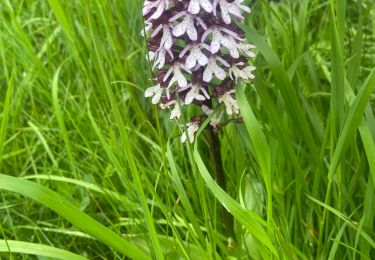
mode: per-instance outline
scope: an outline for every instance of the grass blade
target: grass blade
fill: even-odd
[[[74,157],[73,157],[71,144],[65,124],[64,119],[63,113],[60,107],[58,96],[58,82],[60,73],[62,66],[61,64],[60,66],[55,73],[52,84],[52,92],[53,106],[56,118],[64,141],[71,170],[75,178],[78,178],[74,162]]]
[[[207,186],[211,191],[216,198],[234,217],[238,221],[248,229],[250,233],[264,245],[273,254],[277,257],[277,252],[271,240],[267,234],[264,230],[262,226],[266,226],[266,222],[257,215],[251,212],[244,209],[232,198],[213,180],[206,167],[197,149],[197,147],[195,144],[194,154],[194,158],[198,168]]]
[[[121,253],[134,259],[149,259],[149,256],[147,255],[131,243],[125,240],[111,230],[79,210],[70,202],[55,192],[39,184],[11,176],[0,174],[0,189],[11,191],[33,199],[49,208],[74,225],[78,228]]]
[[[303,110],[296,91],[291,81],[288,76],[287,72],[280,61],[275,53],[266,42],[264,38],[251,28],[245,28],[249,36],[249,37],[266,60],[270,67],[272,71],[274,77],[278,83],[277,85],[280,91],[286,105],[288,112],[292,118],[303,135],[306,143],[307,144],[312,155],[316,155],[316,148],[315,143],[310,127],[303,114]]]
[[[1,116],[2,117],[1,121],[0,132],[0,170],[1,168],[3,156],[3,152],[5,147],[5,142],[8,125],[10,109],[11,103],[13,83],[13,77],[12,75],[9,81],[9,82],[4,104],[3,109]]]
[[[251,107],[246,99],[245,90],[245,85],[243,85],[238,87],[236,92],[238,101],[240,108],[245,124],[253,145],[258,163],[260,168],[261,174],[264,180],[267,192],[267,215],[268,225],[269,227],[272,220],[272,184],[270,150],[266,137],[263,131],[261,126],[257,120]]]
[[[178,193],[181,199],[181,201],[185,208],[188,216],[201,243],[202,243],[206,240],[205,239],[200,227],[192,206],[187,196],[187,195],[180,178],[177,169],[169,144],[168,143],[167,150],[167,157],[170,167],[171,167],[172,177],[178,191]]]
[[[45,257],[49,257],[54,259],[77,260],[84,260],[88,258],[86,258],[65,250],[45,245],[11,240],[0,240],[0,252],[18,253],[25,254],[40,256]]]
[[[341,158],[341,157],[348,147],[347,146],[349,139],[353,136],[357,129],[361,121],[370,96],[372,92],[375,87],[375,68],[370,74],[365,82],[360,89],[349,110],[344,123],[343,129],[339,137],[333,156],[329,169],[328,175],[328,179],[332,180],[333,177]]]
[[[307,196],[308,198],[314,202],[321,206],[325,209],[329,211],[341,219],[347,224],[351,227],[358,231],[358,229],[356,225],[354,225],[352,221],[346,216],[345,215],[334,208],[308,195]],[[372,237],[362,230],[360,233],[360,234],[375,250],[375,242]]]

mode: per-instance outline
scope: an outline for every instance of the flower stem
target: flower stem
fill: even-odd
[[[215,167],[216,179],[218,184],[222,189],[226,190],[226,181],[223,168],[222,160],[220,152],[220,142],[218,136],[218,134],[212,126],[209,127],[210,130],[211,142],[211,148],[214,159]],[[228,238],[230,238],[235,239],[235,237],[233,225],[233,216],[224,208],[226,207],[222,207],[222,214],[223,220]]]

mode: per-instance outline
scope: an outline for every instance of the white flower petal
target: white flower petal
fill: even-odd
[[[175,118],[180,118],[181,116],[181,111],[180,106],[178,102],[177,101],[174,108],[171,112],[170,117],[171,120]]]
[[[224,27],[220,27],[220,31],[227,33],[229,35],[230,35],[236,39],[240,41],[242,41],[245,39],[240,38],[237,33]]]
[[[200,5],[199,0],[190,0],[189,6],[188,7],[188,11],[192,14],[198,14],[200,10]]]
[[[169,87],[171,87],[176,81],[180,87],[186,87],[187,85],[187,81],[184,75],[181,71],[181,69],[184,69],[184,66],[180,63],[175,63],[169,70],[162,80],[166,81],[168,79],[167,74],[168,76],[172,73],[170,72],[173,71],[173,76],[170,80],[168,86]]]
[[[228,12],[230,13],[236,17],[240,19],[243,19],[243,17],[241,13],[241,9],[239,7],[232,4],[232,6],[231,4],[228,8]]]
[[[205,97],[198,92],[203,91],[201,90],[205,89],[198,85],[193,85],[190,90],[187,94],[186,98],[185,99],[185,104],[190,104],[194,99],[202,101],[205,100]]]
[[[216,66],[214,71],[215,75],[218,79],[223,80],[225,79],[226,75],[225,71],[220,67],[218,66]]]
[[[251,9],[249,7],[242,5],[241,4],[240,8],[247,13],[250,13],[251,11]]]
[[[221,44],[229,50],[233,49],[236,46],[232,44],[234,43],[233,42],[232,43],[229,37],[222,37],[221,42]]]
[[[247,74],[247,78],[250,79],[254,79],[255,77],[253,73],[252,75],[252,70],[253,72],[256,68],[252,66],[249,66],[245,68],[244,67],[243,71],[246,76]]]
[[[203,106],[201,107],[204,114],[205,114],[208,116],[210,115],[215,111],[211,109],[207,106],[205,105],[201,105]]]
[[[161,40],[161,47],[162,45],[165,49],[169,49],[171,48],[173,43],[173,39],[170,31],[168,26],[164,26],[163,31],[163,36]]]
[[[191,45],[186,45],[179,55],[179,58],[181,58],[191,49]]]
[[[168,20],[170,21],[168,22],[173,22],[186,15],[186,12],[179,12]]]
[[[187,57],[185,65],[187,69],[193,69],[191,68],[195,67],[197,59],[197,56],[196,58],[194,54],[192,51],[188,57]]]
[[[158,5],[160,1],[145,1],[144,6],[142,10],[142,12],[143,16],[147,15],[150,11],[153,8]]]
[[[154,104],[155,104],[159,102],[162,95],[163,90],[160,85],[160,84],[155,85],[157,86],[149,87],[145,92],[145,97],[152,97],[153,95],[152,102]]]
[[[204,96],[202,95],[198,95],[194,98],[197,100],[202,101],[206,100]]]
[[[221,103],[224,102],[226,108],[226,112],[229,116],[233,114],[238,114],[239,112],[239,107],[237,101],[229,94],[234,92],[234,90],[224,93],[222,96],[220,96],[218,100],[220,104]]]
[[[216,56],[216,60],[221,62],[224,66],[229,67],[230,67],[230,64],[225,60],[219,56]]]
[[[192,71],[184,66],[181,66],[181,68],[185,71],[190,74],[192,74]]]
[[[210,1],[208,0],[201,0],[201,3],[200,3],[202,7],[207,13],[211,13],[213,11],[213,7]]]
[[[155,56],[156,58],[156,53],[151,51],[149,51],[148,56],[149,54],[149,59],[152,60],[154,60]]]
[[[238,48],[235,48],[231,50],[230,51],[231,58],[232,57],[236,59],[239,58],[240,55],[237,49]]]
[[[170,49],[166,49],[166,50],[172,59],[174,58],[174,56],[171,50]]]
[[[199,126],[198,122],[187,123],[187,133],[185,132],[184,131],[181,137],[181,142],[184,143],[185,143],[188,135],[189,138],[190,143],[193,143],[194,139],[194,135],[196,131],[197,132],[199,128]]]
[[[152,30],[152,25],[146,21],[145,20],[145,24],[146,24],[144,28],[142,29],[141,34],[143,37],[144,37],[146,33]]]
[[[205,31],[207,30],[207,26],[204,22],[200,17],[195,17],[195,18],[197,21]]]
[[[181,137],[181,142],[184,143],[186,142],[186,137],[187,139],[186,134],[184,131]]]
[[[160,69],[162,69],[164,67],[165,63],[165,55],[163,54],[164,55],[160,55],[160,57],[158,61],[159,66],[157,67]]]
[[[207,91],[203,86],[200,90],[201,90],[206,98],[206,99],[210,99],[210,96]]]
[[[252,73],[256,68],[253,66],[247,66],[242,69],[239,69],[238,66],[242,66],[246,65],[242,62],[238,62],[240,63],[234,64],[232,65],[230,69],[229,67],[229,72],[231,79],[235,78],[236,80],[236,81],[240,78],[244,79],[245,80],[254,79],[255,77]]]
[[[157,104],[160,100],[162,93],[161,91],[160,91],[156,93],[152,99],[152,104]]]
[[[146,89],[145,92],[145,97],[150,97],[154,95],[154,91],[155,87],[150,87]]]
[[[183,21],[175,26],[173,29],[173,32],[172,32],[174,36],[178,37],[182,36],[185,32],[187,28],[187,23],[185,19],[184,21]]]
[[[217,30],[216,29],[213,33],[213,35],[211,43],[211,53],[213,54],[217,53],[220,49],[220,43],[222,39],[222,37],[221,33]]]
[[[164,82],[168,79],[171,74],[173,70],[173,66],[171,67],[170,67],[166,74],[163,78],[163,82]]]
[[[203,81],[208,82],[210,82],[212,79],[212,71],[211,67],[208,66],[210,65],[208,65],[205,70],[203,74]]]
[[[230,16],[228,10],[228,6],[225,1],[221,1],[220,4],[221,16],[223,19],[224,23],[228,24],[232,23],[231,22]]]
[[[195,56],[196,54],[196,58],[198,62],[201,66],[205,66],[208,62],[208,59],[199,48],[197,48],[196,52]]]
[[[197,123],[193,123],[192,126],[191,124],[187,130],[188,130],[189,140],[190,138],[190,143],[193,143],[194,139],[194,135],[197,130],[198,132],[199,126]]]
[[[198,62],[201,66],[205,66],[208,62],[208,58],[201,52],[202,53],[198,54],[197,58]]]
[[[198,62],[201,66],[205,66],[208,62],[208,58],[203,54],[198,45],[195,46],[190,49],[190,53],[186,60],[186,62],[185,64],[187,69],[191,69],[195,67],[197,63]]]
[[[251,12],[251,10],[248,6],[240,4],[243,3],[243,0],[236,0],[234,1],[238,7],[244,11],[244,12],[249,13]]]
[[[156,10],[153,14],[149,19],[150,20],[158,19],[163,13],[165,11],[166,7],[166,3],[163,0],[159,1],[159,2],[158,6]]]
[[[187,86],[187,81],[183,74],[181,73],[182,74],[178,74],[177,78],[178,84],[180,87],[184,87]]]
[[[238,49],[247,56],[250,57],[255,57],[255,53],[250,50],[255,48],[255,46],[250,44],[239,43],[238,45]]]
[[[189,22],[186,29],[188,35],[190,39],[190,40],[195,41],[196,41],[198,37],[196,27],[195,29],[194,22],[192,21],[190,22]]]
[[[155,37],[163,28],[163,26],[161,23],[153,32],[151,35],[151,38]]]
[[[184,102],[186,106],[187,105],[190,104],[190,102],[191,104],[194,98],[193,93],[190,91],[186,94]]]
[[[212,5],[213,7],[213,12],[214,16],[217,16],[216,9],[217,11],[217,7],[219,0],[214,0]]]

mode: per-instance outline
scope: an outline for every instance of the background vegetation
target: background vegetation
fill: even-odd
[[[122,259],[126,258],[207,259],[235,258],[242,259],[375,259],[374,223],[375,145],[374,90],[375,82],[375,8],[373,0],[287,0],[271,4],[264,0],[257,1],[248,20],[243,26],[249,41],[257,45],[256,78],[252,85],[239,85],[237,93],[244,121],[242,125],[229,124],[220,136],[221,149],[228,186],[225,192],[219,188],[210,176],[214,171],[207,132],[202,131],[195,146],[181,145],[179,125],[168,120],[168,113],[158,111],[143,96],[144,89],[151,84],[149,66],[145,58],[145,43],[140,34],[143,22],[140,15],[140,3],[135,0],[90,1],[26,0],[1,0],[0,8],[0,258],[29,259],[35,256],[70,259]],[[228,241],[220,210],[223,204],[235,218],[236,241]]]

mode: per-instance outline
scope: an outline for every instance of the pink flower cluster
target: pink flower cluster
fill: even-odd
[[[211,120],[211,124],[215,129],[219,129],[224,113],[216,110],[221,110],[220,103],[224,103],[227,117],[233,117],[239,113],[239,108],[234,93],[234,85],[237,80],[250,80],[254,78],[253,72],[255,67],[248,65],[248,58],[255,56],[252,50],[255,46],[244,42],[245,38],[243,32],[236,23],[244,18],[243,13],[250,13],[250,8],[244,4],[244,0],[146,0],[142,11],[146,21],[144,31],[148,36],[149,57],[153,63],[153,69],[156,74],[155,79],[156,85],[149,88],[145,91],[145,97],[152,97],[152,104],[159,104],[162,109],[171,108],[170,119],[180,118],[182,107],[192,104],[200,106],[202,110],[202,115],[194,116],[187,125],[187,131],[182,134],[181,140],[193,142],[195,133],[204,118],[215,113]]]

